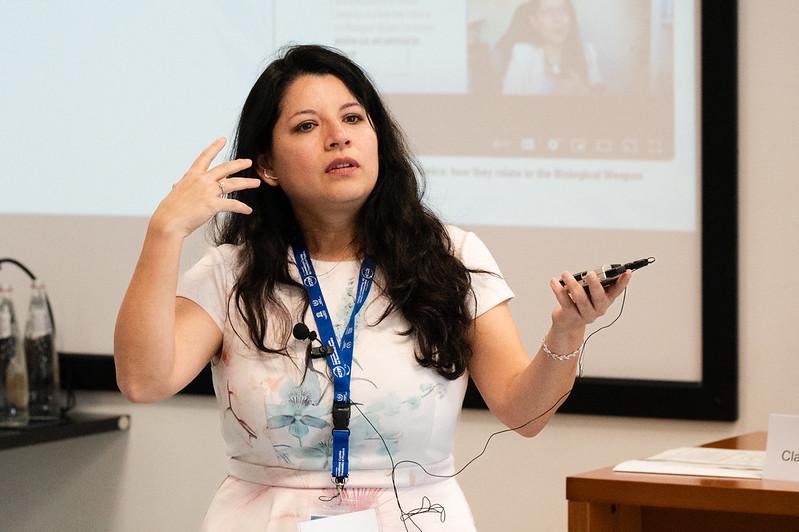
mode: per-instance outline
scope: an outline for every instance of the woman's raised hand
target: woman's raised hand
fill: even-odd
[[[150,227],[164,233],[175,234],[185,238],[219,212],[231,212],[250,215],[252,208],[240,201],[226,198],[225,194],[236,191],[258,187],[261,183],[260,179],[235,177],[227,177],[235,173],[249,168],[252,164],[251,159],[238,159],[222,163],[209,169],[211,163],[226,144],[226,139],[220,138],[215,141],[201,153],[181,179],[173,185],[172,190],[161,202],[151,218]]]
[[[568,332],[581,329],[606,313],[609,307],[628,285],[632,276],[632,272],[628,270],[619,277],[616,283],[606,288],[602,286],[595,272],[588,272],[586,279],[589,289],[587,294],[583,286],[575,280],[574,276],[567,271],[562,274],[561,279],[565,285],[561,285],[558,279],[554,278],[550,280],[550,286],[557,300],[556,306],[552,313],[552,322],[553,330],[560,332]]]

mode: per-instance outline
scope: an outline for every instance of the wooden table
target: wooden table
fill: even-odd
[[[611,466],[601,469],[568,477],[566,483],[567,488],[569,532],[779,532],[799,532],[799,482],[630,473],[614,473]],[[766,432],[757,432],[706,444],[705,447],[766,450]]]

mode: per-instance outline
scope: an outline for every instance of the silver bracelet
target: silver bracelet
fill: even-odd
[[[569,360],[576,358],[580,353],[582,348],[582,344],[577,350],[567,354],[557,354],[552,352],[544,341],[542,341],[542,348],[545,354],[549,357],[554,360],[560,361]]]

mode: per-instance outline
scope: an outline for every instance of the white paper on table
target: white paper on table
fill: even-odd
[[[762,471],[765,461],[765,451],[761,451],[734,449],[723,449],[699,447],[682,447],[663,452],[648,458],[640,460],[630,460],[617,465],[613,470],[619,472],[630,472],[721,477],[758,479],[762,477]]]

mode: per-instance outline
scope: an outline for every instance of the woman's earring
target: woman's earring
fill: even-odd
[[[265,171],[263,175],[264,179],[274,180],[272,181],[278,181],[278,179],[277,177],[268,175]]]

